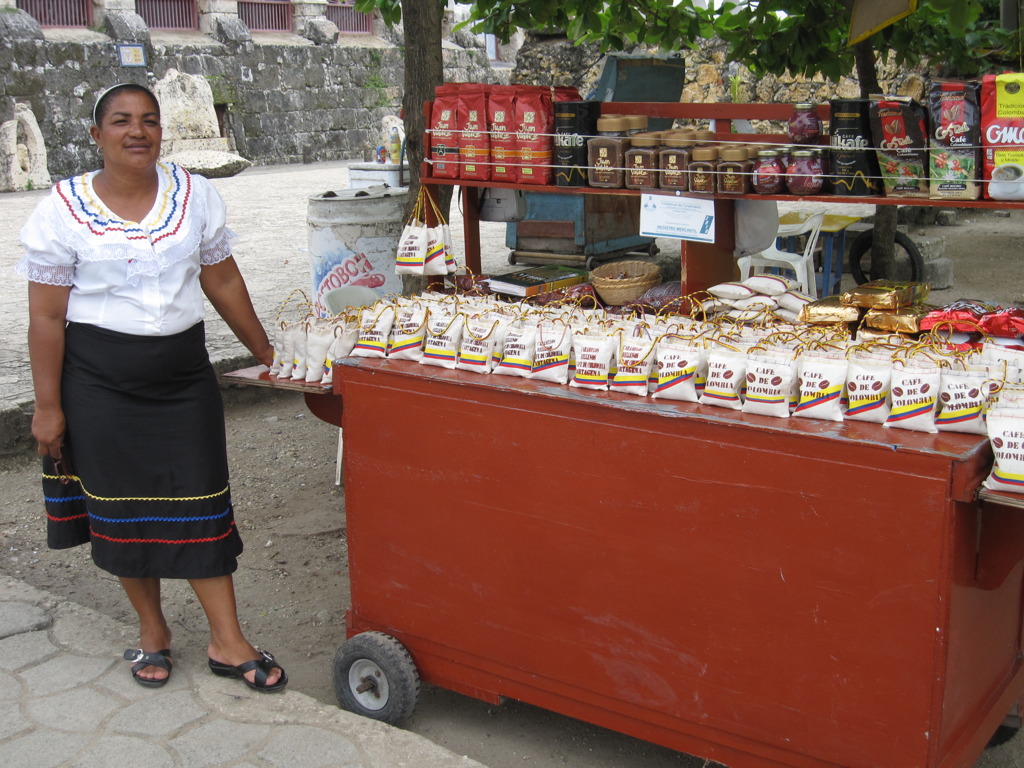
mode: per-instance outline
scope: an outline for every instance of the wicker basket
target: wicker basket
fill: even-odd
[[[590,278],[599,296],[605,304],[617,306],[627,303],[642,296],[646,291],[661,281],[661,270],[657,265],[639,260],[629,260],[611,262],[597,267],[591,271]]]

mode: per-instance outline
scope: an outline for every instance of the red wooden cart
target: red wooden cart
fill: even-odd
[[[344,397],[345,477],[352,605],[347,617],[349,639],[335,655],[335,685],[341,702],[356,711],[394,723],[412,712],[421,680],[495,703],[507,696],[738,768],[969,768],[1024,691],[1021,651],[1024,596],[1024,517],[1005,503],[979,502],[976,492],[992,461],[985,437],[912,433],[864,423],[761,418],[725,410],[382,360],[349,359],[336,366],[335,391]]]

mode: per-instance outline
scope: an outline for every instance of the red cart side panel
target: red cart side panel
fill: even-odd
[[[706,408],[391,363],[362,361],[337,368],[345,401],[346,487],[353,612],[357,625],[392,628],[405,641],[430,681],[430,660],[444,655],[471,668],[466,680],[479,688],[516,696],[577,717],[607,710],[602,724],[712,758],[728,753],[733,766],[871,766],[898,768],[933,764],[948,646],[952,562],[961,562],[951,489],[986,457],[982,437],[921,435],[863,425],[757,418]],[[454,674],[447,662],[441,680]]]

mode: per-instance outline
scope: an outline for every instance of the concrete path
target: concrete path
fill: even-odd
[[[324,705],[301,693],[262,694],[248,689],[241,681],[216,677],[205,667],[205,658],[176,657],[171,680],[159,690],[140,687],[130,678],[129,663],[118,660],[111,650],[133,646],[136,628],[120,625],[108,617],[16,581],[0,581],[0,764],[20,768],[142,766],[153,768],[235,766],[260,766],[271,768],[483,768],[480,763],[455,755],[415,734]]]

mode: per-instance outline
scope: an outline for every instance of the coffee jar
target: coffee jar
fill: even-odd
[[[785,170],[780,160],[778,150],[763,149],[758,152],[758,157],[752,171],[752,185],[755,192],[759,194],[781,194],[784,190],[784,180]]]
[[[630,139],[625,135],[627,124],[624,118],[616,116],[606,116],[597,119],[597,136],[588,140],[588,179],[590,186],[605,188],[622,188],[624,184],[624,169],[625,153],[630,145]]]
[[[705,147],[695,147],[691,155],[691,159],[688,166],[689,188],[690,193],[709,194],[715,194],[717,190],[717,175],[718,151],[716,147],[707,146]]]
[[[819,159],[815,157],[813,152],[807,149],[794,151],[786,172],[786,188],[789,193],[802,196],[810,196],[819,194],[823,187],[823,179],[821,163]]]
[[[631,189],[656,189],[659,185],[659,152],[661,137],[658,133],[635,134],[630,138],[631,146],[625,153],[625,168],[624,187]]]
[[[751,172],[753,164],[749,161],[747,148],[743,146],[732,146],[720,150],[718,168],[718,192],[722,194],[749,194],[751,189]]]

